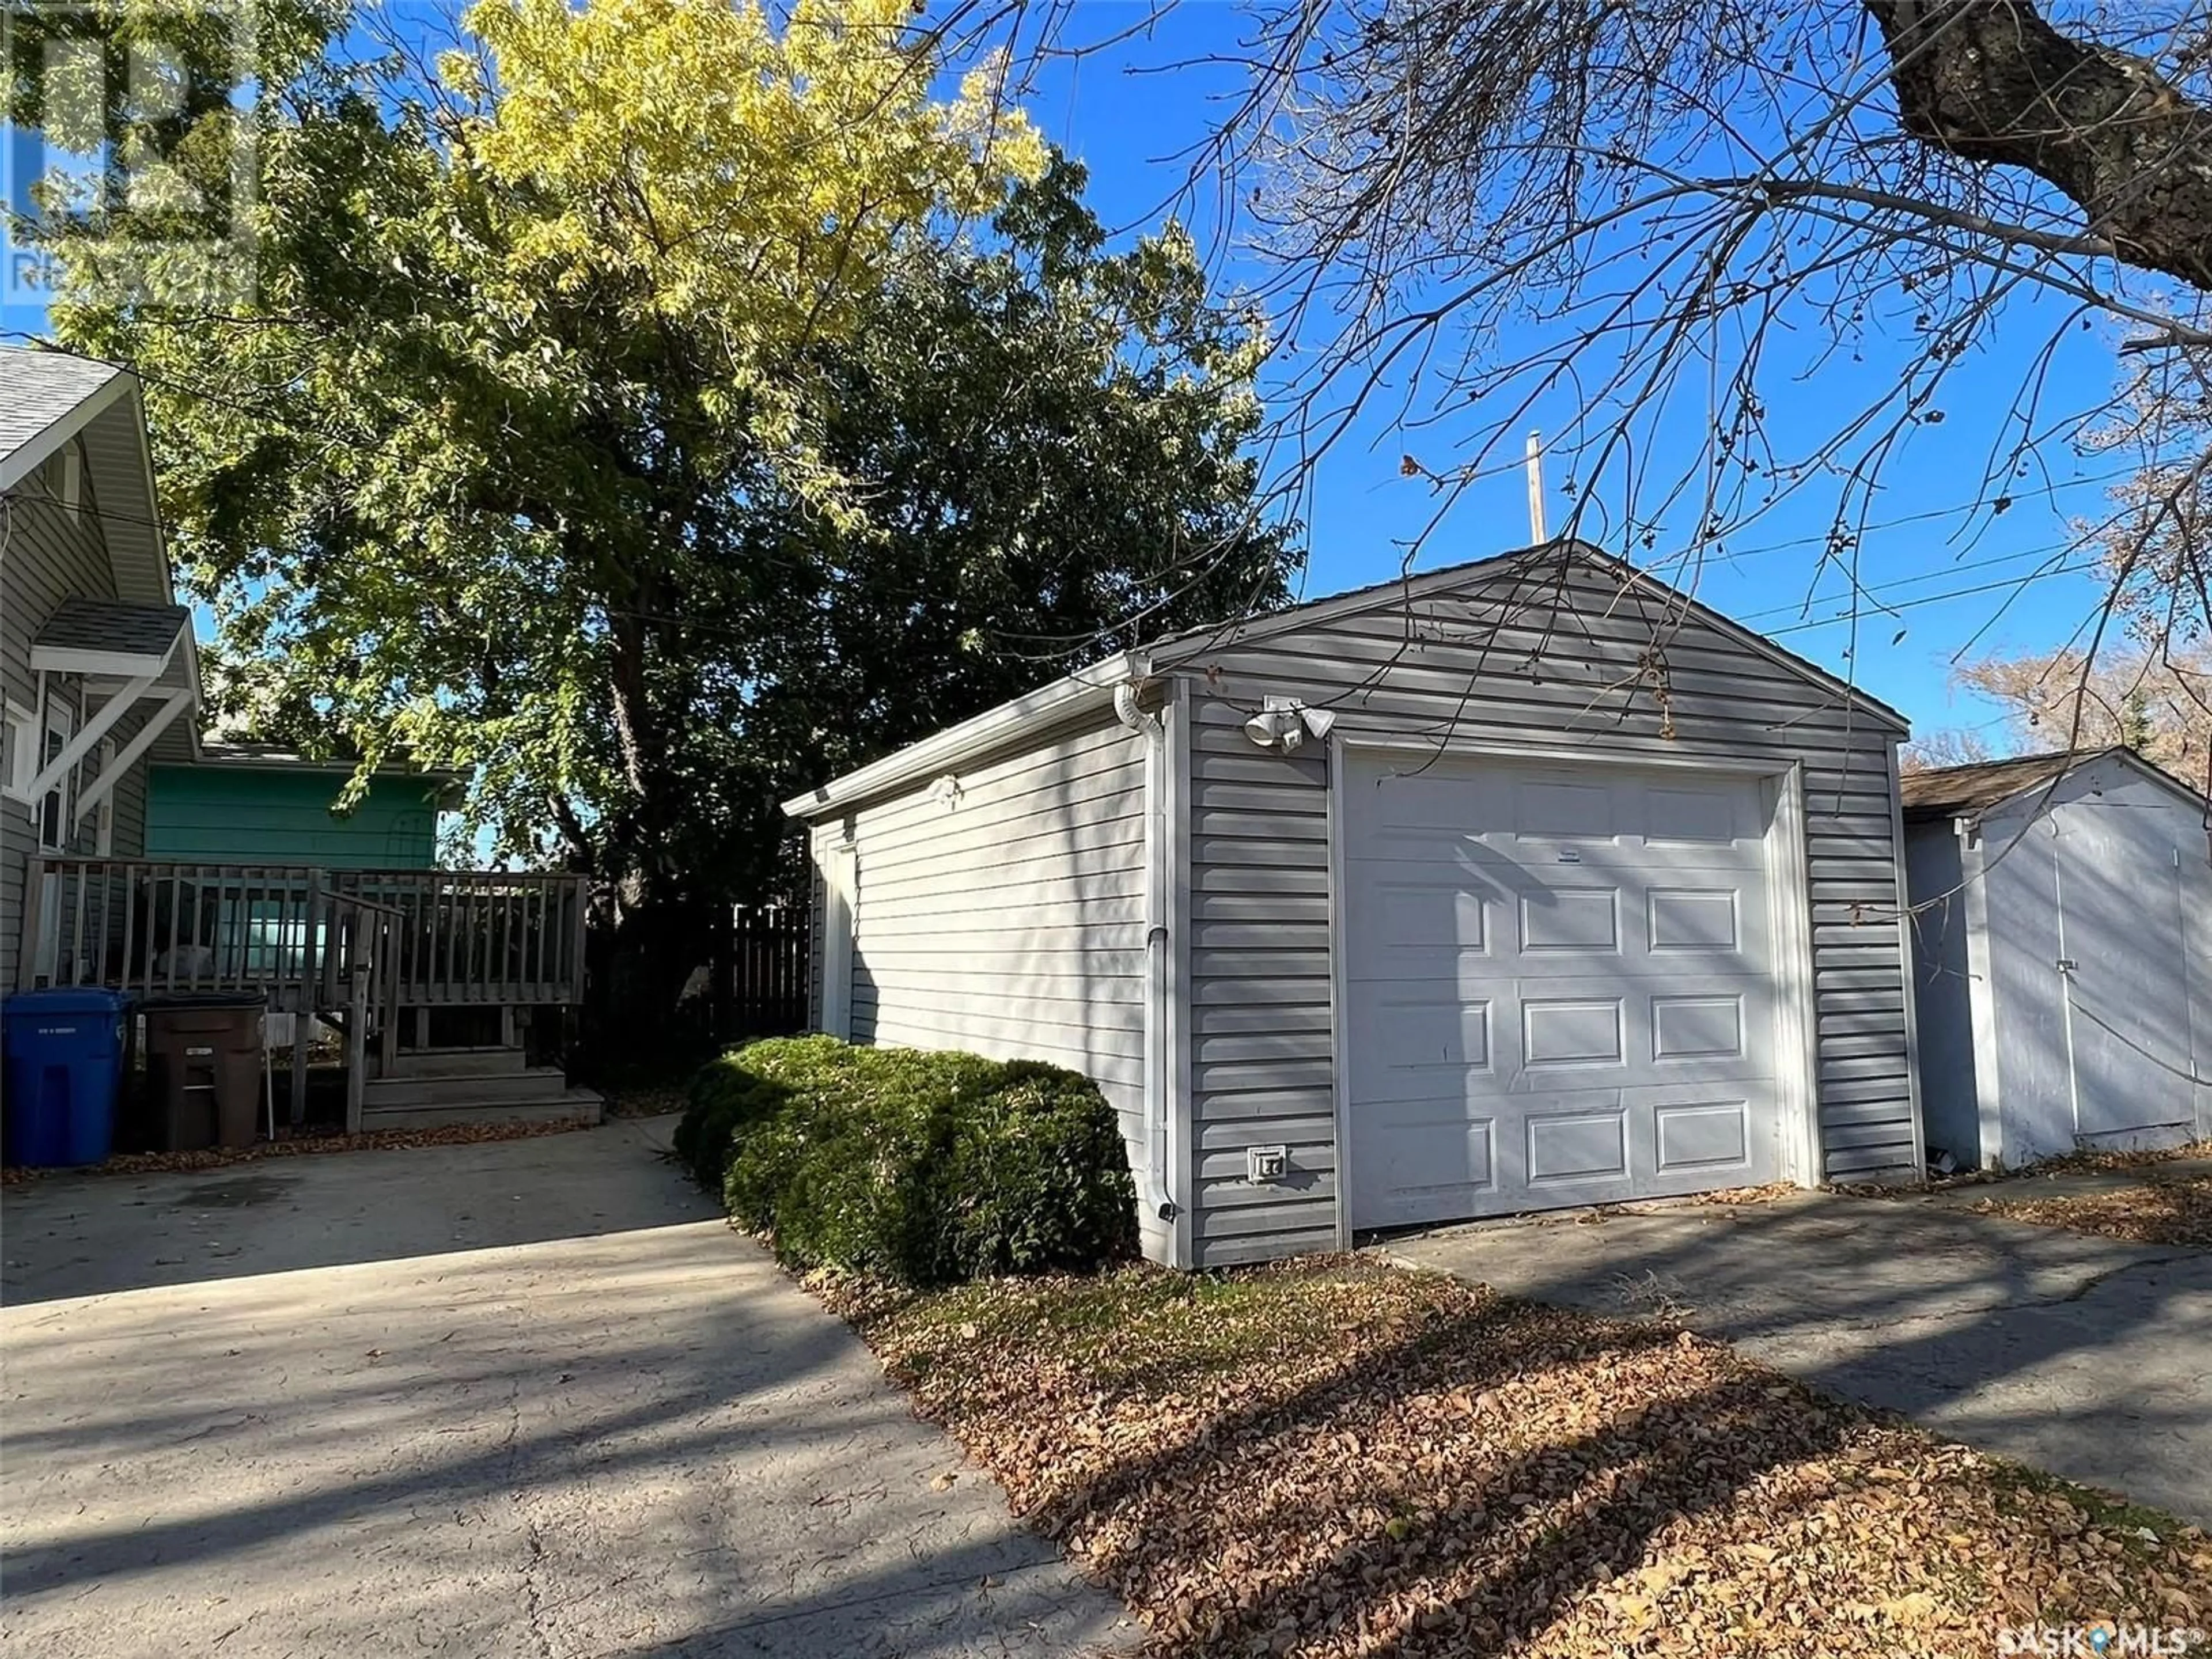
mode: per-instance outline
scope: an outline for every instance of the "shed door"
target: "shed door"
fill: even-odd
[[[2065,1029],[2071,1057],[2076,1135],[2086,1142],[2107,1146],[2185,1141],[2195,1128],[2191,994],[2183,937],[2182,860],[2171,828],[2174,813],[2108,800],[2069,803],[2053,814],[2057,833],[2055,868],[2062,958],[2058,971],[2067,1003]]]
[[[1366,1228],[1693,1192],[1772,1181],[1780,1170],[1772,945],[1765,836],[1771,813],[1763,783],[1735,776],[1396,756],[1352,763],[1345,800],[1351,1224]]]

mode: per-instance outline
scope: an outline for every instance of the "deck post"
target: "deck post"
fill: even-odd
[[[357,948],[349,953],[346,1073],[346,1133],[357,1133],[361,1130],[365,1094],[368,1024],[370,994],[370,964],[366,954]]]
[[[382,1014],[379,1031],[379,1076],[392,1076],[397,1073],[399,1021],[395,975],[387,977],[382,997]]]
[[[23,908],[16,968],[17,986],[7,988],[27,989],[35,988],[40,948],[45,921],[46,859],[34,856],[27,861]]]
[[[302,1006],[310,1000],[295,994],[293,1018],[293,1044],[290,1060],[290,1089],[288,1115],[290,1124],[296,1127],[305,1121],[307,1104],[310,1039],[316,1018],[311,1006]]]
[[[303,919],[299,987],[295,1003],[294,1045],[291,1058],[291,1085],[289,1115],[292,1127],[303,1125],[307,1115],[309,1042],[319,1000],[312,988],[319,982],[323,950],[317,930],[320,909],[321,872],[313,869],[308,875],[302,910]]]

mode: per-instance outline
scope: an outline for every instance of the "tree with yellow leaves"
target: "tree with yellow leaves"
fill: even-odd
[[[850,514],[845,481],[825,472],[813,442],[809,356],[851,337],[875,295],[947,225],[989,216],[1014,185],[1041,174],[1046,150],[1025,116],[1002,105],[1000,80],[988,66],[969,71],[950,102],[931,95],[939,64],[917,36],[905,0],[804,0],[779,33],[761,7],[672,0],[603,0],[578,10],[558,0],[484,0],[467,14],[485,54],[447,53],[441,76],[477,106],[459,141],[511,214],[509,270],[521,305],[532,292],[592,296],[630,327],[708,325],[717,404],[745,405],[747,439],[769,445],[817,506]]]
[[[901,0],[805,0],[784,17],[750,0],[481,0],[427,73],[419,40],[368,63],[347,54],[367,21],[289,0],[264,15],[251,284],[206,304],[162,275],[127,221],[47,227],[63,280],[51,312],[61,341],[144,373],[167,525],[192,586],[217,611],[226,710],[247,728],[375,760],[396,748],[471,773],[471,842],[602,875],[629,962],[682,983],[712,902],[760,897],[775,858],[771,802],[911,733],[902,722],[954,720],[1062,671],[1058,652],[1133,617],[1170,629],[1273,596],[1290,561],[1282,533],[1254,522],[1253,379],[1265,343],[1243,313],[1213,306],[1188,239],[1170,234],[1109,255],[1067,168],[1004,97],[994,64],[948,65]],[[200,106],[201,155],[222,155],[234,100]],[[41,111],[15,87],[15,118],[37,126]]]

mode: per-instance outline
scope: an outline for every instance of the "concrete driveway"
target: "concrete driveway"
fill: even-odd
[[[3,1276],[0,1637],[27,1656],[439,1654],[447,1656],[959,1655],[1089,1651],[1135,1644],[1118,1605],[1008,1517],[1001,1494],[909,1411],[859,1342],[724,1224],[653,1148],[653,1127],[621,1122],[597,1130],[495,1145],[272,1160],[197,1176],[52,1179],[0,1196]]]
[[[2212,1252],[2138,1246],[1959,1212],[1927,1200],[1882,1200],[1806,1193],[1767,1206],[1682,1205],[1453,1229],[1391,1241],[1393,1254],[1513,1294],[1614,1315],[1674,1317],[1774,1367],[1850,1399],[1905,1413],[1942,1435],[2212,1524]]]

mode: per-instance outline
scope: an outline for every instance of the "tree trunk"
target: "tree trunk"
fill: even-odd
[[[1903,125],[1911,135],[1969,161],[2023,167],[2060,191],[2082,210],[2088,234],[2109,240],[2118,258],[2212,291],[2212,112],[2191,100],[2145,59],[2071,38],[2045,22],[2031,0],[1864,0],[1888,47]]]

